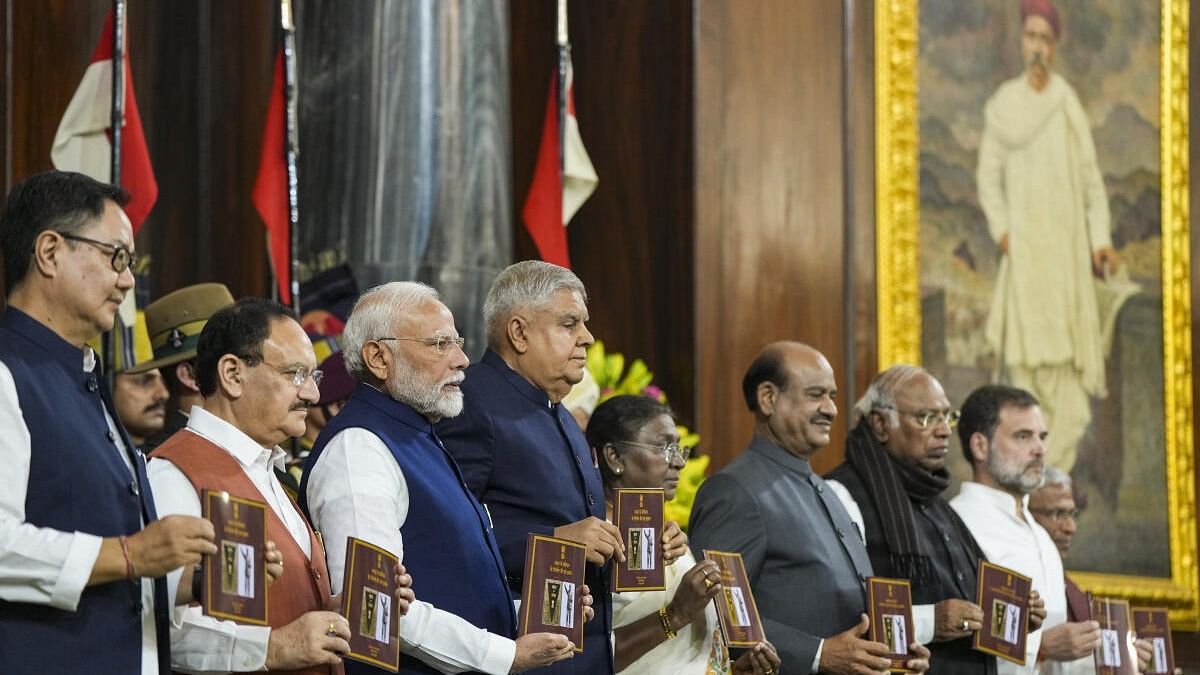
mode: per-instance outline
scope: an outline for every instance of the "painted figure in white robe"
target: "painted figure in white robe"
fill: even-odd
[[[1090,421],[1090,397],[1106,399],[1105,360],[1117,309],[1136,288],[1127,279],[1107,285],[1121,266],[1111,241],[1109,207],[1088,120],[1072,87],[1051,68],[1061,28],[1057,11],[1050,0],[1021,0],[1022,48],[1026,71],[1002,84],[987,102],[977,172],[979,198],[991,234],[1002,254],[985,336],[998,357],[998,379],[1033,392],[1042,405],[1050,430],[1045,462],[1070,470],[1076,459],[1076,448]]]

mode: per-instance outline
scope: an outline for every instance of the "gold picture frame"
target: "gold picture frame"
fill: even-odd
[[[1171,578],[1071,572],[1072,579],[1096,595],[1126,598],[1137,604],[1170,606],[1172,626],[1177,629],[1200,630],[1200,581],[1198,575],[1193,433],[1189,235],[1188,120],[1188,0],[1161,0],[1160,93],[1161,244],[1165,455]],[[880,369],[899,363],[921,362],[921,316],[918,245],[919,218],[918,53],[918,0],[875,0],[876,216],[878,355]]]

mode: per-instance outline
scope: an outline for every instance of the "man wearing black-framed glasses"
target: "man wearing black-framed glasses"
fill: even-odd
[[[134,284],[128,266],[134,257],[132,226],[121,207],[129,198],[123,190],[75,173],[53,171],[33,176],[12,187],[0,223],[0,246],[3,250],[7,308],[0,320],[0,465],[0,568],[0,661],[8,673],[73,672],[83,663],[96,672],[169,673],[167,626],[171,601],[165,575],[174,568],[199,562],[202,554],[215,553],[212,525],[203,519],[183,517],[158,519],[143,460],[120,422],[106,382],[86,341],[112,328],[117,309]]]
[[[932,651],[929,673],[980,674],[996,673],[996,658],[972,649],[972,636],[982,627],[983,611],[975,603],[978,563],[984,557],[979,545],[943,496],[951,481],[946,465],[952,431],[959,421],[959,412],[952,408],[939,381],[921,367],[897,364],[876,376],[855,406],[857,421],[847,440],[846,461],[825,477],[859,528],[877,576],[911,580],[914,607],[915,637]],[[1037,623],[1044,616],[1038,600]]]
[[[271,511],[267,526],[267,539],[276,543],[285,563],[267,598],[269,629],[214,619],[193,606],[178,610],[171,631],[172,644],[179,646],[171,661],[180,670],[254,671],[258,670],[340,674],[341,656],[349,651],[350,624],[334,610],[323,545],[275,475],[287,456],[278,445],[304,433],[308,407],[317,401],[322,377],[310,339],[286,307],[261,298],[245,298],[214,313],[205,324],[196,345],[196,379],[204,403],[190,410],[187,426],[152,452],[149,471],[160,513],[201,514],[200,492],[205,489],[224,491],[267,504]],[[396,599],[401,615],[406,611],[411,594],[402,566],[396,578],[401,587]],[[183,588],[191,587],[192,568],[181,570]]]

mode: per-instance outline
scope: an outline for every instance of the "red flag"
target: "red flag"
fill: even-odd
[[[559,103],[558,99],[557,74],[552,76],[543,129],[534,175],[523,210],[523,216],[527,229],[534,241],[543,260],[565,267],[570,267],[565,226],[595,189],[598,182],[596,173],[580,137],[573,100],[573,68],[568,60],[567,69],[567,90],[565,115],[566,129],[561,136],[564,145],[561,153],[565,167],[560,167]]]
[[[52,164],[59,170],[81,172],[103,182],[111,182],[112,49],[113,17],[111,10],[107,17],[89,66],[64,115],[56,132],[51,152]],[[145,140],[134,91],[134,85],[129,62],[129,50],[126,46],[124,63],[125,93],[125,119],[121,139],[121,184],[132,196],[125,210],[136,233],[156,202],[158,189]]]
[[[268,251],[271,265],[278,287],[280,302],[286,305],[291,304],[290,277],[290,211],[288,197],[288,181],[285,150],[285,108],[283,55],[281,50],[277,55],[274,68],[274,78],[268,106],[258,173],[253,192],[253,202],[265,224],[268,234]]]

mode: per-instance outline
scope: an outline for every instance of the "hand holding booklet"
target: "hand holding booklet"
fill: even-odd
[[[203,490],[201,497],[203,516],[213,524],[216,537],[217,553],[205,556],[202,562],[202,588],[200,602],[203,612],[208,615],[245,624],[264,625],[268,624],[267,575],[264,558],[267,527],[267,504],[234,496],[225,491]]]
[[[518,630],[519,635],[543,632],[565,635],[573,642],[576,652],[584,652],[583,603],[578,600],[584,582],[586,567],[586,547],[575,542],[542,535],[530,534],[527,543],[524,580]]]
[[[399,616],[395,601],[396,587],[395,572],[399,562],[398,557],[381,548],[360,539],[347,537],[345,576],[342,596],[343,612],[349,623],[352,635],[349,642],[351,650],[347,657],[379,667],[397,673],[399,665]]]

